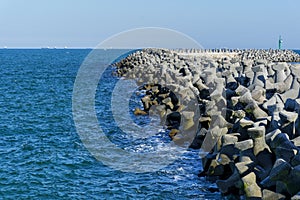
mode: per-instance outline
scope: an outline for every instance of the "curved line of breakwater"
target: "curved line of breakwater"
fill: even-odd
[[[182,49],[178,50],[156,49],[146,49],[133,53],[116,64],[116,75],[134,79],[148,91],[149,96],[143,99],[144,105],[151,106],[155,101],[159,102],[156,98],[161,92],[157,84],[163,85],[165,81],[171,82],[172,89],[185,98],[186,102],[173,102],[168,91],[160,101],[160,112],[164,111],[165,118],[175,118],[181,122],[180,126],[171,127],[170,137],[174,140],[177,136],[184,137],[184,131],[185,123],[199,123],[191,147],[196,148],[201,148],[209,153],[202,159],[203,171],[198,175],[209,177],[216,182],[219,189],[225,195],[229,194],[238,196],[243,195],[249,198],[279,199],[290,198],[300,192],[300,156],[299,152],[300,142],[300,65],[293,62],[300,62],[300,56],[291,50],[229,50],[225,49],[213,50]],[[179,117],[191,119],[194,115],[191,111],[184,113],[179,110],[173,110],[173,107],[188,106],[189,98],[197,94],[200,114],[195,122],[189,120],[185,122]],[[139,112],[146,114],[150,108]],[[166,76],[166,80],[157,78]],[[188,88],[191,93],[183,89]],[[158,95],[153,96],[156,91]]]

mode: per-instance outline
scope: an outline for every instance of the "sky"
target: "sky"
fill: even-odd
[[[158,27],[172,29],[183,33],[193,38],[205,48],[277,48],[279,35],[283,37],[283,48],[290,49],[300,49],[300,11],[300,0],[254,0],[250,1],[232,0],[155,0],[148,1],[138,0],[0,0],[0,48],[7,46],[8,48],[45,47],[63,47],[76,48],[94,47],[102,41],[113,35],[130,29],[146,27]]]

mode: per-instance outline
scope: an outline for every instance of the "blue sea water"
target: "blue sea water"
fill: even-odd
[[[300,50],[293,50],[297,53],[300,54]]]
[[[196,177],[201,167],[198,150],[190,151],[168,166],[158,171],[149,173],[128,173],[112,169],[94,158],[84,146],[77,133],[74,125],[72,113],[72,94],[75,78],[81,64],[90,51],[86,49],[82,50],[53,50],[41,49],[32,50],[2,49],[0,53],[0,114],[1,118],[0,129],[0,199],[7,199],[220,199],[220,193],[212,193],[207,189],[213,185],[202,178]],[[104,101],[96,96],[96,108],[98,115],[99,123],[106,127],[108,132],[113,132],[114,127],[109,117],[102,117],[107,115],[105,104],[98,103]],[[103,50],[103,56],[99,64],[106,65],[119,54],[118,50]],[[127,140],[120,139],[116,133],[112,140],[126,144]],[[113,77],[107,77],[109,83],[116,79]],[[107,88],[102,91],[109,93],[110,89],[108,85]],[[144,145],[152,145],[150,140]]]

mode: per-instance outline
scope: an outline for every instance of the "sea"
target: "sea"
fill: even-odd
[[[72,110],[72,99],[75,81],[81,65],[92,50],[88,49],[0,49],[0,56],[0,145],[0,199],[153,199],[221,199],[220,193],[215,191],[215,184],[197,175],[202,168],[199,150],[188,150],[174,161],[158,170],[140,173],[122,171],[108,166],[100,160],[95,158],[82,141],[75,126]],[[119,78],[112,75],[113,68],[111,66],[106,72],[105,78],[95,96],[95,108],[100,126],[104,128],[108,138],[123,148],[131,148],[129,144],[132,137],[128,137],[116,126],[111,115],[110,101],[112,84],[117,82]],[[166,132],[161,130],[158,134],[147,139],[135,139],[134,145],[139,147],[130,149],[135,151],[139,148],[151,149],[158,142],[165,143],[170,142]],[[120,59],[119,55],[126,56],[127,51],[107,49],[102,51],[99,62],[99,67],[108,66],[115,60]],[[139,101],[138,97],[131,97],[130,110],[133,110]],[[133,119],[137,124],[149,120],[143,117]],[[114,157],[113,152],[108,152],[109,156]]]

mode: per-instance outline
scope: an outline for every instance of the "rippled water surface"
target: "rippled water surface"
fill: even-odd
[[[75,128],[72,116],[72,96],[73,86],[78,69],[90,50],[17,50],[5,49],[0,51],[0,114],[1,118],[0,129],[0,199],[7,199],[216,199],[220,197],[218,193],[210,193],[206,188],[213,186],[208,182],[196,176],[201,167],[198,151],[190,151],[182,156],[175,162],[157,172],[137,174],[117,171],[104,165],[93,157],[81,142]],[[128,138],[123,140],[124,135],[119,134],[112,122],[106,107],[107,103],[96,94],[96,110],[98,114],[99,123],[106,128],[106,134],[114,133],[112,140],[128,148]],[[99,61],[99,65],[104,65],[114,60],[120,52],[116,50],[103,51],[103,56]],[[151,141],[137,141],[140,148],[146,147],[151,149],[151,145],[155,145],[154,141],[164,141],[169,139],[161,133]],[[101,92],[109,92],[110,88],[105,89]]]

